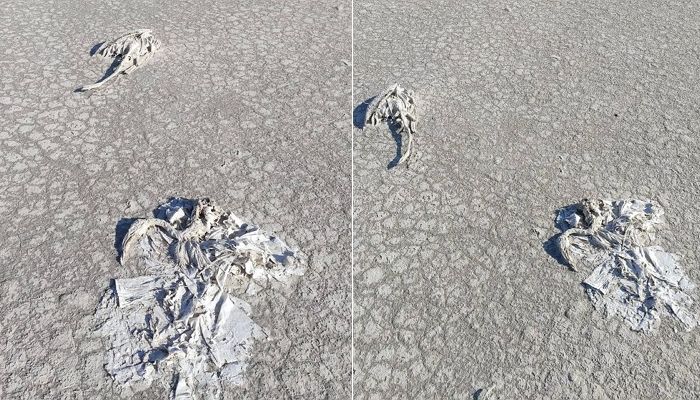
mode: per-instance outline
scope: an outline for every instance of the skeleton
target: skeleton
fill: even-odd
[[[219,398],[222,380],[241,385],[250,347],[266,334],[250,317],[252,307],[234,294],[254,295],[276,283],[285,283],[293,276],[305,273],[298,256],[278,238],[263,233],[254,226],[243,222],[232,214],[222,211],[208,199],[193,201],[176,198],[156,209],[156,218],[139,219],[133,223],[122,241],[121,263],[125,264],[140,244],[149,275],[134,278],[116,279],[114,289],[108,292],[97,312],[101,332],[112,340],[105,369],[116,381],[124,384],[151,383],[156,375],[171,375],[174,379],[172,397],[178,399],[194,399],[194,393],[206,393],[204,398]]]
[[[391,87],[381,96],[377,98],[369,108],[366,120],[367,125],[375,126],[384,122],[397,125],[399,134],[403,135],[407,139],[406,149],[396,165],[399,165],[408,161],[412,154],[413,142],[413,137],[417,128],[417,117],[415,96],[413,92],[396,84]]]
[[[652,246],[663,212],[658,205],[650,201],[630,200],[617,201],[584,199],[580,203],[562,210],[557,217],[557,225],[563,230],[558,243],[562,255],[575,272],[582,265],[594,268],[590,275],[582,282],[595,306],[606,313],[620,315],[634,330],[651,331],[658,323],[660,313],[669,314],[682,322],[688,330],[698,325],[697,317],[689,310],[693,302],[687,292],[693,289],[694,285],[688,281],[677,261],[677,257],[658,246]]]
[[[151,30],[146,29],[143,29],[124,35],[109,42],[102,44],[97,52],[101,57],[114,59],[113,63],[102,78],[93,84],[83,86],[77,91],[87,91],[99,88],[120,74],[129,74],[146,64],[160,47],[161,43],[152,35]]]

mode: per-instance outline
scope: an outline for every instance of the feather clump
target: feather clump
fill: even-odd
[[[115,60],[102,78],[93,84],[83,86],[77,91],[87,91],[99,88],[116,77],[121,74],[129,74],[146,64],[161,47],[160,41],[154,37],[151,30],[145,29],[141,29],[134,32],[129,33],[101,45],[96,54],[104,58],[110,58]]]

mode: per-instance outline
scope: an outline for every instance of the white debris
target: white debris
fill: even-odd
[[[695,287],[685,275],[675,255],[657,246],[652,245],[662,220],[663,211],[660,206],[650,201],[632,200],[613,201],[584,199],[580,203],[561,210],[557,217],[556,223],[563,231],[558,242],[562,255],[574,271],[581,264],[593,269],[590,275],[583,282],[586,292],[596,308],[609,315],[619,315],[636,331],[651,331],[658,325],[661,314],[674,316],[689,330],[698,325],[698,317],[691,310],[693,301],[688,292]]]
[[[376,98],[369,106],[365,123],[374,126],[385,122],[398,125],[398,132],[406,137],[407,142],[405,151],[396,165],[399,165],[408,160],[412,154],[413,138],[417,128],[417,123],[416,100],[413,92],[396,84],[391,87],[381,96]]]
[[[100,332],[111,340],[105,369],[120,384],[149,386],[154,379],[160,378],[172,385],[171,399],[215,399],[220,397],[222,380],[236,385],[242,383],[250,350],[255,340],[265,337],[263,330],[250,318],[251,306],[233,294],[251,295],[262,289],[270,288],[274,282],[286,283],[294,276],[302,275],[305,269],[296,254],[279,239],[262,232],[255,226],[247,224],[228,212],[222,212],[207,199],[196,201],[173,199],[156,210],[156,217],[134,221],[123,241],[122,264],[139,243],[149,275],[134,278],[116,279],[96,313]]]
[[[114,62],[102,78],[94,84],[86,85],[78,89],[78,91],[86,91],[95,89],[100,87],[120,74],[129,74],[142,66],[148,62],[156,51],[160,48],[161,44],[152,34],[151,30],[145,29],[141,29],[122,36],[109,42],[102,44],[97,52],[101,57],[114,59]]]

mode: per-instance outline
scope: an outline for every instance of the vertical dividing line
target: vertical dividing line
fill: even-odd
[[[350,270],[351,284],[351,400],[354,399],[354,376],[355,358],[354,325],[354,213],[355,209],[354,204],[354,140],[354,86],[354,0],[350,0],[351,4],[351,75],[350,79],[351,83],[351,96],[350,113],[351,119],[350,123],[351,133],[351,212],[351,266]]]

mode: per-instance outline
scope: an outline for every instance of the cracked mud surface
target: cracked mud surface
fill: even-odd
[[[666,210],[666,226],[658,235],[661,246],[684,257],[680,260],[692,281],[700,284],[700,215],[698,171],[700,120],[700,93],[697,3],[673,1],[658,5],[627,1],[614,5],[602,1],[578,2],[405,2],[355,1],[355,106],[396,82],[417,93],[419,120],[411,168],[386,168],[396,154],[395,144],[386,126],[355,131],[355,269],[355,399],[470,398],[480,388],[493,387],[493,398],[695,399],[700,388],[700,329],[685,333],[674,320],[664,319],[655,335],[637,334],[616,318],[606,320],[594,310],[580,285],[589,271],[570,272],[545,251],[544,243],[558,232],[553,223],[555,210],[585,197],[649,198],[658,200]]]
[[[270,332],[272,340],[255,345],[245,387],[227,387],[226,397],[253,399],[284,398],[348,398],[350,389],[350,68],[344,61],[350,60],[350,6],[341,1],[237,4],[218,0],[201,6],[193,2],[145,3],[132,0],[82,3],[15,0],[0,7],[0,33],[5,40],[0,81],[0,174],[0,214],[4,222],[0,234],[0,313],[0,399],[55,399],[130,398],[133,394],[114,385],[103,370],[106,344],[92,332],[93,312],[111,278],[139,275],[116,262],[115,229],[121,218],[144,217],[170,196],[209,197],[239,216],[275,233],[310,256],[309,268],[289,294],[276,291],[247,299],[253,305],[255,321]],[[109,64],[88,55],[94,44],[137,28],[150,28],[163,42],[163,48],[147,66],[92,93],[73,93],[74,88],[98,78]],[[145,394],[167,399],[168,389],[154,385]]]

